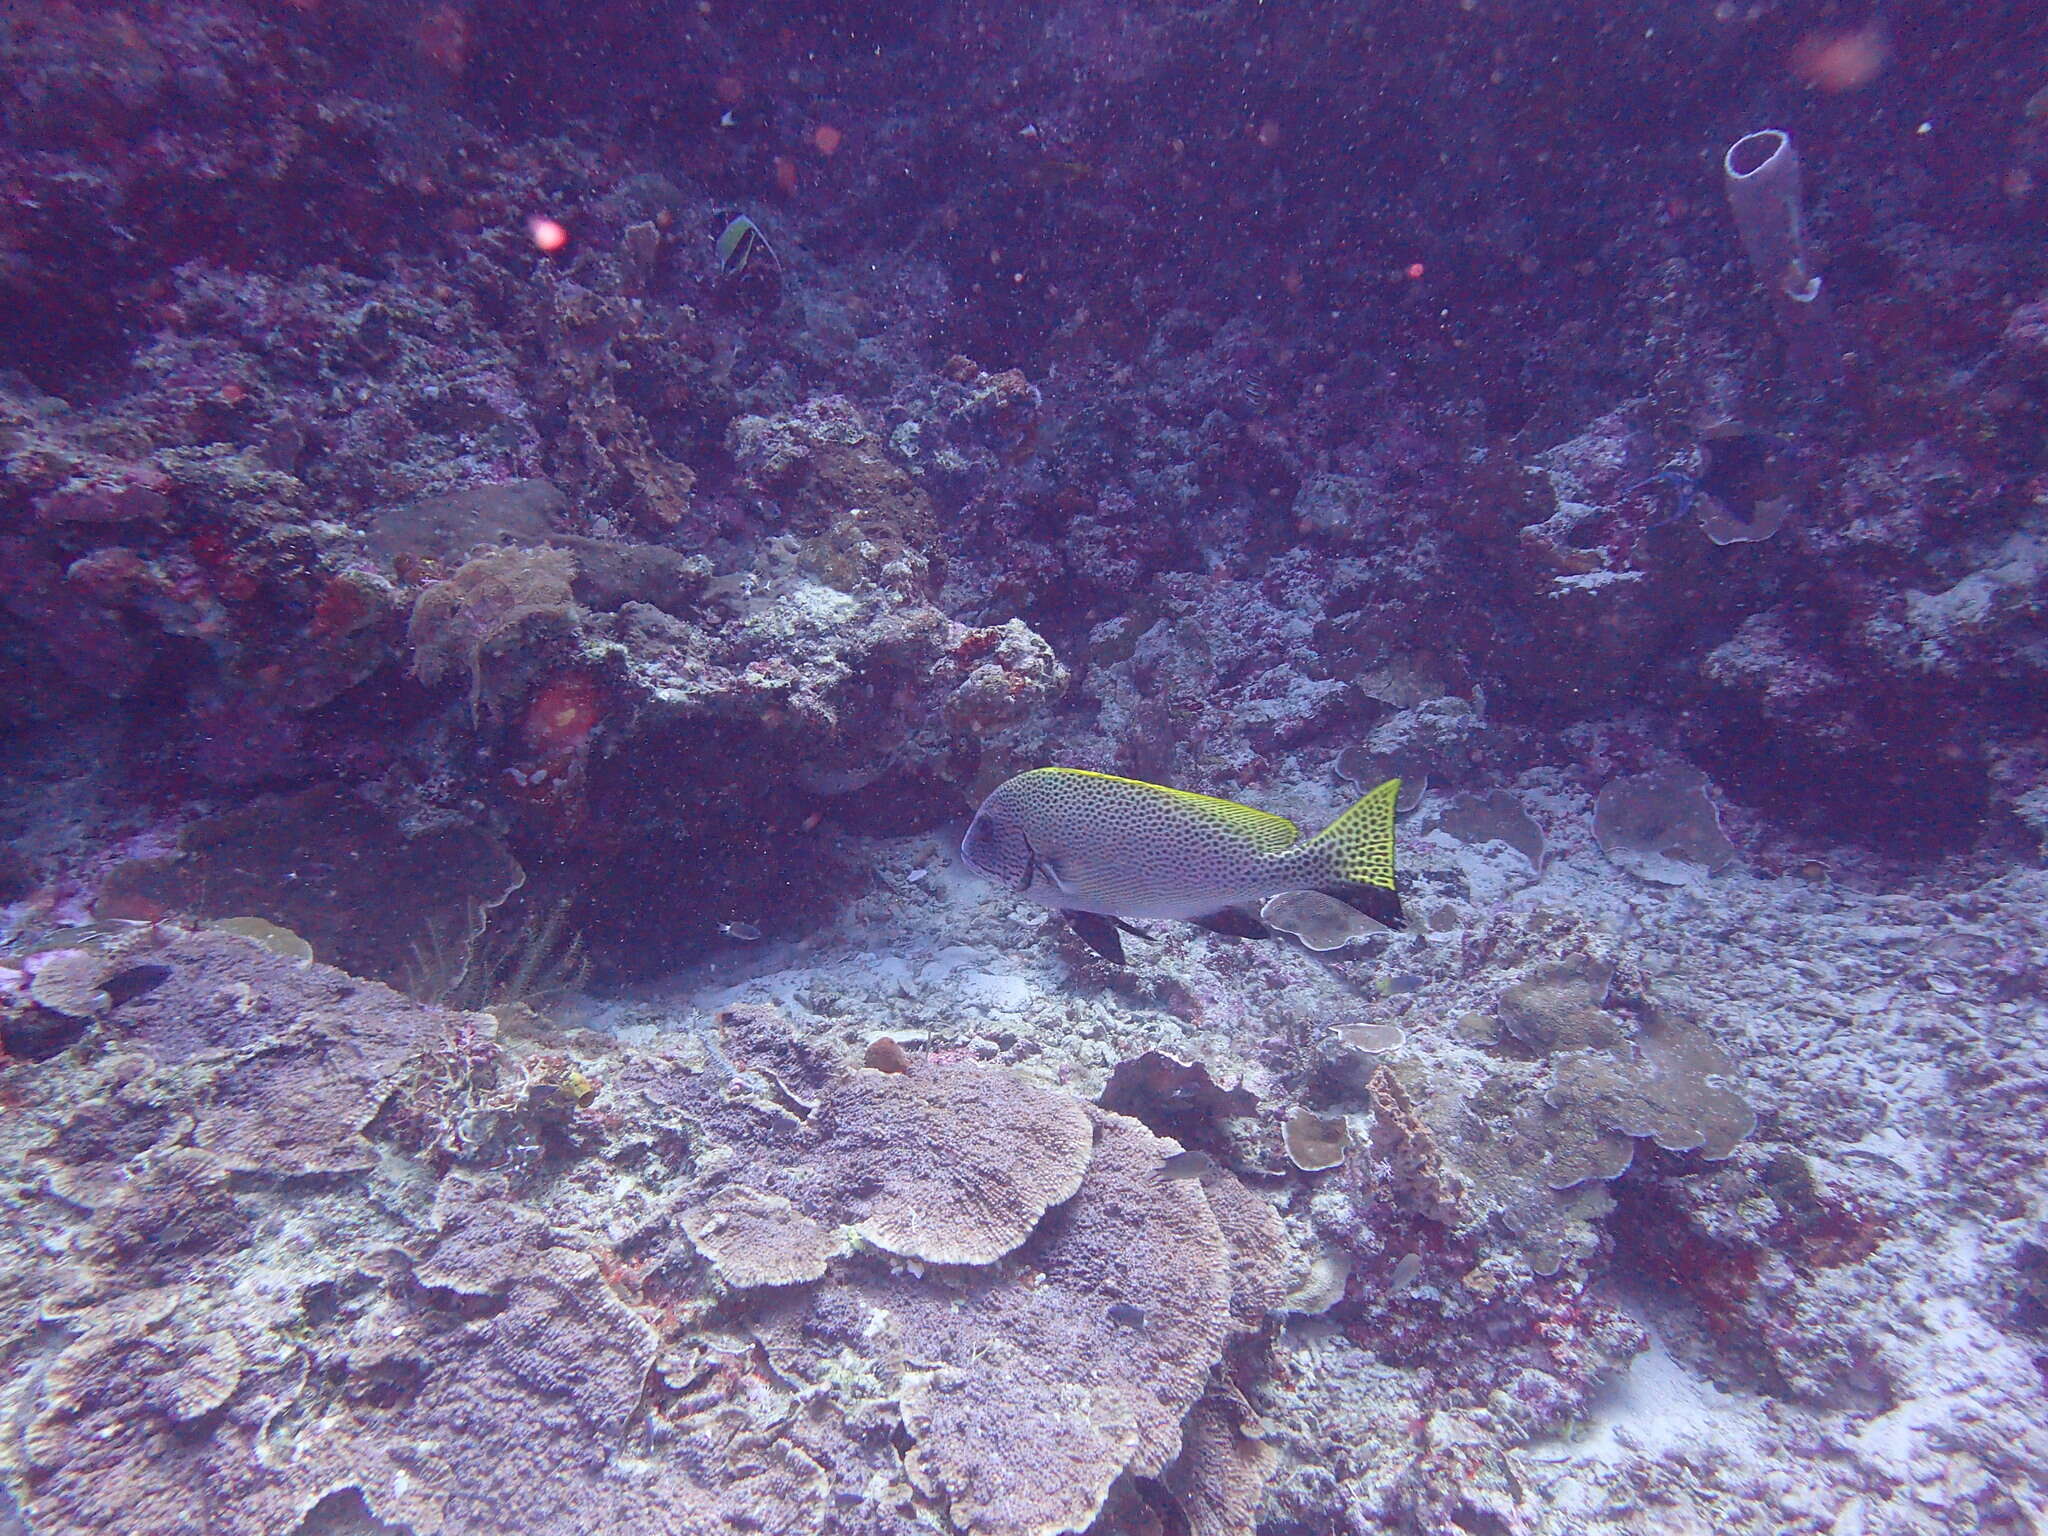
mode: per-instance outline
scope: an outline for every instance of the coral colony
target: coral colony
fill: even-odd
[[[64,1536],[2040,1536],[2048,1515],[2048,59],[2037,8],[1469,4],[694,5],[658,0],[159,0],[0,10],[0,1478],[0,1533]]]

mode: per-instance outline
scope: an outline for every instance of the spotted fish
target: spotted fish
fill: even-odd
[[[1393,818],[1400,781],[1388,780],[1366,794],[1322,831],[1306,838],[1292,821],[1236,802],[1086,770],[1047,766],[1014,776],[997,787],[981,804],[962,842],[962,860],[980,875],[1061,912],[1090,946],[1116,964],[1124,960],[1118,931],[1149,937],[1129,920],[1180,919],[1237,937],[1269,937],[1272,931],[1238,907],[1288,890],[1319,890],[1392,927],[1403,926],[1395,879]]]

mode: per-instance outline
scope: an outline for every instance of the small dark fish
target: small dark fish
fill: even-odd
[[[1117,1302],[1110,1305],[1107,1310],[1107,1315],[1111,1321],[1134,1328],[1142,1327],[1146,1321],[1147,1315],[1144,1308],[1126,1302]]]
[[[728,277],[736,277],[746,272],[753,263],[760,262],[769,270],[780,271],[779,259],[758,225],[744,214],[738,214],[730,221],[718,238],[716,252],[721,273]]]
[[[1167,1157],[1161,1166],[1161,1171],[1169,1179],[1199,1178],[1214,1168],[1213,1160],[1205,1153],[1195,1150],[1184,1150]]]
[[[759,941],[763,936],[763,932],[758,926],[748,922],[736,921],[718,924],[718,931],[724,936],[737,942],[749,943]]]
[[[1834,1155],[1838,1160],[1863,1162],[1880,1169],[1902,1180],[1911,1178],[1908,1170],[1896,1161],[1881,1154],[1863,1148],[1849,1147],[1840,1149]]]

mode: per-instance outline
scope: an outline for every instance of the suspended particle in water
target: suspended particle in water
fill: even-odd
[[[1832,94],[1860,88],[1875,79],[1887,62],[1891,46],[1883,26],[1874,23],[1853,29],[1808,32],[1792,49],[1789,60],[1791,71],[1810,87]]]
[[[420,53],[431,63],[451,75],[461,74],[465,66],[470,44],[470,25],[466,16],[453,5],[443,4],[428,10],[419,20],[416,39]]]
[[[544,254],[554,254],[565,247],[569,239],[568,231],[559,221],[540,215],[533,215],[527,221],[528,232],[536,247]]]

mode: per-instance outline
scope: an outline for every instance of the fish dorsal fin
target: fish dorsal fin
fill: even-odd
[[[1262,854],[1278,854],[1296,845],[1302,837],[1300,828],[1289,819],[1232,801],[1178,790],[1169,792],[1178,798],[1190,803],[1186,809],[1200,818],[1226,827],[1235,835],[1242,838]]]
[[[1301,829],[1287,818],[1226,799],[1086,769],[1055,767],[1037,771],[1058,778],[1099,780],[1121,787],[1122,793],[1136,797],[1136,802],[1168,807],[1189,819],[1223,828],[1261,854],[1275,854],[1286,851],[1302,839]]]

